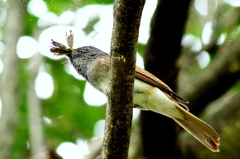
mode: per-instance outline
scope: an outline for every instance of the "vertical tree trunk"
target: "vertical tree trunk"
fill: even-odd
[[[112,36],[111,49],[111,59],[108,96],[108,103],[106,117],[106,127],[103,146],[102,154],[102,158],[107,159],[126,159],[128,156],[128,151],[130,139],[132,118],[132,108],[133,104],[132,102],[133,84],[135,77],[135,61],[138,36],[140,22],[142,11],[145,1],[146,0],[117,0],[114,6],[114,24]]]
[[[4,27],[4,36],[3,38],[5,46],[5,51],[2,57],[3,67],[4,67],[1,75],[0,84],[1,92],[0,96],[2,101],[2,111],[0,121],[0,151],[1,149],[0,158],[3,159],[8,159],[11,152],[13,141],[18,120],[18,107],[19,103],[18,100],[19,78],[19,71],[18,69],[20,64],[16,52],[16,45],[19,38],[23,32],[24,12],[26,5],[24,0],[9,0],[6,2],[7,12],[7,16],[6,23]]]
[[[42,117],[42,112],[40,100],[37,96],[36,93],[34,86],[35,84],[35,80],[38,74],[39,67],[43,59],[42,55],[38,53],[39,54],[34,55],[30,60],[31,65],[33,66],[29,72],[29,79],[28,98],[28,117],[29,123],[30,141],[31,159],[47,159],[48,155],[44,145],[44,141]]]
[[[152,73],[162,80],[174,90],[176,90],[176,81],[178,73],[178,69],[176,65],[176,61],[180,54],[181,46],[181,41],[184,30],[184,28],[188,13],[188,9],[190,2],[190,0],[175,1],[171,0],[159,0],[157,7],[151,21],[151,28],[150,37],[148,41],[146,46],[146,50],[144,55],[145,67],[148,71]],[[177,135],[177,131],[175,128],[175,124],[173,120],[166,117],[152,112],[142,111],[141,114],[141,128],[143,144],[143,155],[149,159],[164,158],[181,158],[181,154],[180,149],[178,142]]]

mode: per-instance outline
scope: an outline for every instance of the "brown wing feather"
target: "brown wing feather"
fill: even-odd
[[[174,92],[163,82],[155,76],[147,71],[137,66],[136,67],[135,72],[136,70],[135,76],[136,78],[141,80],[149,84],[157,87],[163,91],[167,93],[171,96],[175,97],[187,103],[188,103],[188,101],[184,99]]]
[[[135,74],[135,78],[139,79],[149,84],[157,87],[168,94],[173,97],[175,97],[185,102],[186,103],[188,103],[188,101],[184,99],[174,92],[172,91],[170,87],[169,87],[163,82],[155,76],[147,71],[137,66],[136,65]],[[109,65],[110,61],[110,59],[108,56],[107,58],[103,58],[103,59],[102,63],[106,65]]]

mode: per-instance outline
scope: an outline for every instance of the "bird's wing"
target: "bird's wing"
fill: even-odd
[[[163,82],[155,76],[147,71],[137,66],[136,65],[135,74],[135,78],[136,78],[149,84],[153,86],[157,87],[161,90],[166,94],[171,95],[169,96],[177,98],[185,102],[186,103],[188,103],[188,101],[184,99],[171,90],[171,88],[169,87]],[[108,56],[107,58],[103,58],[101,62],[105,65],[109,65],[110,63],[110,59]]]
[[[155,76],[147,71],[137,66],[136,67],[135,72],[136,70],[135,76],[136,78],[141,80],[151,85],[159,88],[159,89],[173,97],[175,97],[185,102],[186,103],[188,103],[188,101],[184,99],[174,92],[163,82]]]

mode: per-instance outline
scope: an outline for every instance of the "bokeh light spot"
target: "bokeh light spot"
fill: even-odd
[[[94,136],[101,138],[105,137],[104,136],[105,122],[105,120],[99,120],[99,122],[98,120],[94,126]]]
[[[23,36],[19,38],[17,45],[17,54],[19,58],[26,59],[31,57],[37,52],[38,48],[38,44],[36,40],[29,36]]]
[[[85,87],[84,94],[84,99],[88,105],[89,104],[91,106],[100,106],[106,103],[106,96],[101,92],[95,89],[91,84],[87,82]]]
[[[28,12],[33,15],[37,17],[41,17],[43,13],[47,12],[48,9],[46,3],[42,0],[31,0],[28,4]]]
[[[2,102],[0,97],[0,118],[1,120],[2,112]]]
[[[40,72],[37,77],[35,83],[35,88],[37,96],[42,99],[46,99],[50,98],[54,90],[54,87],[53,80],[52,76],[45,72]]]
[[[3,64],[0,58],[0,75],[2,72],[3,68]]]
[[[78,145],[75,144],[70,142],[64,142],[59,145],[56,151],[57,151],[57,153],[65,159],[84,159],[84,155],[88,154],[89,153],[89,149],[86,141],[80,140],[81,139],[77,140],[77,143]]]
[[[210,43],[212,34],[213,34],[213,30],[212,27],[213,23],[210,21],[206,23],[203,29],[202,36],[202,40],[203,44],[207,45],[208,44]]]
[[[210,62],[211,58],[210,60],[210,56],[209,53],[205,51],[201,51],[200,53],[196,58],[201,69],[205,68],[206,67],[207,67]]]

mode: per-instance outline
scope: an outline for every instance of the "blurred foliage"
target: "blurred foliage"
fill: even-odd
[[[11,158],[15,159],[20,158],[28,158],[29,156],[30,151],[28,147],[29,141],[29,132],[28,117],[27,102],[28,74],[28,70],[26,69],[27,65],[27,60],[22,60],[21,66],[19,71],[21,87],[19,93],[20,102],[19,111],[19,118],[17,130],[14,141],[13,148],[12,152],[15,152],[11,154]]]
[[[25,26],[24,31],[24,35],[32,36],[37,27],[38,18],[32,15],[27,12],[26,13],[26,18],[24,20],[26,21],[24,22]]]
[[[61,60],[56,61],[54,60],[46,59],[45,61],[49,66],[48,72],[53,76],[54,80],[54,85],[55,87],[54,92],[51,98],[43,101],[43,105],[44,115],[52,120],[53,124],[46,125],[46,130],[47,134],[56,138],[62,139],[74,142],[76,138],[83,138],[88,139],[93,136],[93,127],[96,122],[101,119],[104,119],[105,113],[105,107],[96,107],[88,106],[85,102],[83,98],[83,94],[86,82],[87,81],[82,81],[75,78],[71,75],[67,74],[65,70],[64,71],[64,66],[61,62]],[[60,131],[56,130],[55,131],[56,127],[65,127]],[[52,144],[55,142],[48,142]],[[59,144],[59,143],[53,145],[55,146]]]
[[[90,106],[84,101],[83,97],[86,81],[84,80],[79,80],[66,72],[64,68],[66,60],[67,59],[55,60],[45,57],[43,65],[44,69],[54,78],[54,92],[50,99],[42,100],[41,99],[42,111],[43,116],[51,120],[51,125],[43,121],[44,127],[44,135],[46,146],[50,148],[56,148],[63,142],[67,142],[67,141],[75,143],[78,138],[89,140],[93,137],[93,129],[96,122],[102,119],[105,119],[105,106],[96,107]],[[19,158],[29,158],[30,154],[29,143],[29,127],[27,103],[28,77],[29,76],[28,72],[31,67],[29,66],[29,60],[21,60],[21,66],[19,74],[21,81],[21,88],[19,94],[20,98],[19,117],[19,123],[14,142],[12,153],[10,158],[18,159]],[[86,1],[78,0],[68,0],[64,1],[60,0],[45,0],[46,3],[50,11],[58,15],[59,15],[65,11],[70,10],[74,11],[83,6],[89,4],[110,4],[114,2],[113,0],[90,0]],[[22,11],[25,15],[25,22],[24,35],[35,37],[38,30],[42,30],[37,25],[39,18],[32,15],[26,11]],[[90,33],[94,24],[96,23],[98,19],[89,24],[86,31]]]
[[[77,79],[65,71],[64,63],[67,59],[55,60],[45,57],[43,65],[44,69],[54,78],[54,91],[52,97],[46,100],[41,100],[43,113],[43,116],[49,118],[52,123],[50,124],[44,122],[45,140],[47,147],[55,148],[63,142],[69,141],[75,143],[77,138],[87,139],[88,140],[93,137],[93,128],[97,121],[105,118],[105,106],[96,107],[90,106],[84,101],[83,94],[86,85],[86,81]],[[19,72],[21,83],[21,88],[19,94],[20,101],[19,114],[19,123],[12,152],[13,152],[11,158],[15,159],[20,158],[28,158],[30,153],[28,145],[29,141],[29,137],[27,101],[27,97],[29,62],[28,60],[21,60],[21,67]],[[240,21],[239,15],[240,13],[239,8],[235,8],[227,4],[219,3],[217,11],[217,19],[213,21],[214,35],[210,41],[215,43],[223,32],[227,34],[226,41],[232,41],[239,37],[240,32],[238,27]],[[79,8],[91,4],[110,4],[114,3],[114,0],[45,0],[46,3],[50,11],[58,15],[68,10],[75,11]],[[190,34],[201,40],[203,28],[207,21],[212,21],[215,16],[213,14],[211,18],[203,17],[192,7],[190,11],[188,22],[186,26],[186,34]],[[25,21],[24,35],[36,37],[35,33],[44,28],[38,28],[38,18],[24,11],[24,14],[26,14]],[[187,68],[187,73],[193,76],[198,74],[202,69],[195,58],[187,60],[191,61],[187,64],[192,66]],[[94,26],[99,19],[99,16],[94,19],[92,19],[84,30],[86,34],[90,33],[93,29]],[[201,50],[198,52],[190,51],[187,47],[183,49],[183,56],[186,56],[186,54],[193,53],[194,57],[198,55]],[[138,44],[138,51],[141,56],[145,48],[145,44]],[[218,48],[215,48],[209,52],[211,59],[213,59],[216,55]],[[240,81],[235,86],[236,90],[240,90]],[[229,17],[233,17],[229,23],[227,22]],[[207,46],[203,45],[202,50],[204,50]]]
[[[109,4],[113,4],[114,2],[114,0],[63,0],[65,1],[59,0],[44,0],[46,3],[50,11],[55,13],[59,15],[60,14],[65,11],[70,10],[75,10],[85,5],[96,4],[105,4],[103,5]]]
[[[75,10],[80,7],[84,5],[82,0],[63,0],[65,1],[59,0],[44,0],[48,7],[50,11],[55,13],[59,15],[60,14],[65,11],[70,10]]]

